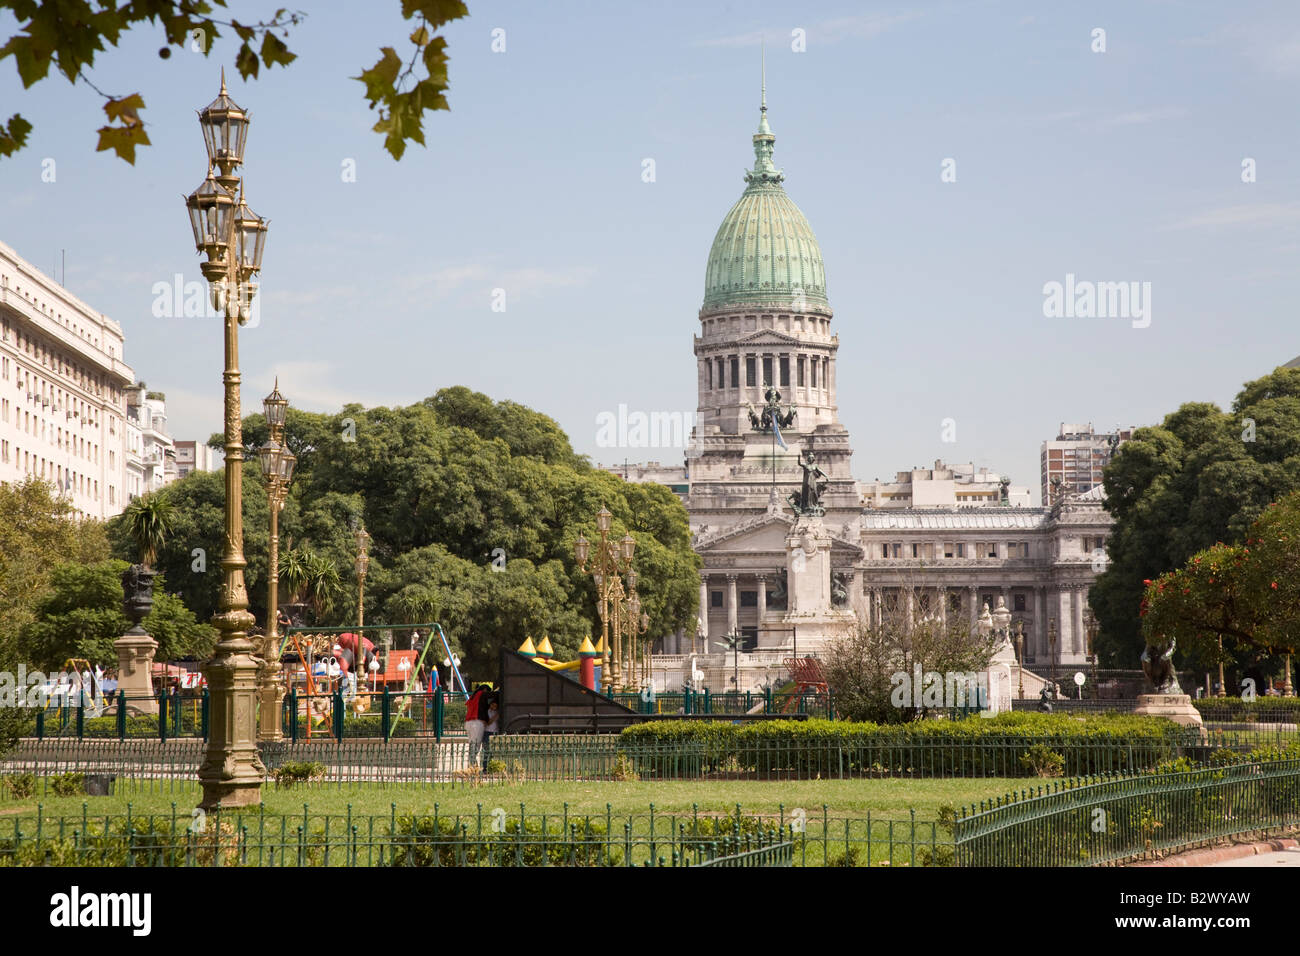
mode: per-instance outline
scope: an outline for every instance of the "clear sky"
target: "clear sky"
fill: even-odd
[[[136,30],[98,62],[91,79],[108,94],[142,93],[151,142],[132,167],[94,148],[102,100],[56,75],[24,92],[11,60],[0,63],[0,117],[20,111],[37,126],[27,149],[0,164],[0,238],[49,273],[66,249],[66,285],[126,328],[126,360],[152,389],[166,391],[173,436],[205,438],[220,427],[221,334],[217,319],[154,316],[155,283],[201,277],[181,199],[203,180],[206,159],[194,111],[213,99],[224,62],[232,97],[253,114],[244,173],[250,206],[270,220],[260,324],[242,334],[245,409],[256,410],[276,375],[296,406],[331,412],[345,402],[408,403],[456,383],[550,413],[593,461],[681,460],[681,448],[598,448],[597,415],[619,409],[692,413],[696,403],[693,341],[713,232],[741,191],[758,117],[760,37],[766,39],[769,116],[787,189],[819,235],[839,340],[839,414],[852,435],[856,475],[867,480],[942,459],[998,469],[1039,494],[1039,446],[1061,423],[1151,424],[1185,400],[1229,402],[1241,384],[1300,354],[1296,317],[1300,213],[1300,5],[1290,2],[1197,2],[671,3],[469,3],[471,16],[448,27],[451,111],[426,114],[427,149],[413,146],[399,164],[385,154],[355,77],[387,43],[409,51],[398,1],[299,3],[308,15],[288,41],[300,59],[246,84],[231,69],[236,44],[159,59],[160,28]],[[1045,283],[1075,281],[1150,283],[1150,320],[1045,316]],[[248,21],[271,15],[275,4],[231,2],[232,15]],[[941,441],[943,419],[955,419],[957,442]],[[41,182],[43,159],[55,159],[55,182]],[[506,52],[492,52],[493,29],[505,30]],[[505,289],[506,312],[491,310],[495,288]],[[956,182],[943,182],[944,160],[955,160]],[[1245,159],[1254,159],[1255,182],[1242,182]],[[654,159],[654,182],[643,182],[643,160]],[[13,20],[0,13],[0,38],[12,34]],[[806,36],[805,52],[792,50],[794,30]]]

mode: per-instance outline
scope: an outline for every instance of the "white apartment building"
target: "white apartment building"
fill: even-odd
[[[130,471],[139,470],[141,494],[147,494],[160,489],[177,478],[178,472],[175,444],[168,431],[164,393],[148,391],[144,382],[137,382],[126,389],[128,422],[139,434],[138,458],[129,461]]]
[[[215,471],[220,468],[224,459],[221,452],[208,446],[203,442],[191,440],[175,441],[177,478],[183,478],[194,471]]]
[[[1008,479],[983,467],[976,471],[973,463],[946,464],[941,460],[936,460],[933,469],[918,468],[897,472],[894,482],[861,482],[863,507],[872,509],[983,506],[1031,507],[1031,489],[1027,486],[1012,486]]]
[[[123,511],[127,501],[126,470],[126,389],[135,377],[123,360],[124,334],[120,325],[87,305],[22,258],[9,246],[0,242],[0,481],[17,482],[32,474],[53,483],[80,515],[104,520]]]

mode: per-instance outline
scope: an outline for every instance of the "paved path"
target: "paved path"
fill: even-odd
[[[1283,867],[1300,868],[1300,849],[1290,849],[1263,853],[1252,856],[1218,862],[1209,865],[1213,867],[1267,867],[1272,868]]]

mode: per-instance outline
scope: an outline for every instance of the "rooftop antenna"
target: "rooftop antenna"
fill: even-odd
[[[761,108],[761,113],[765,114],[766,110],[765,73],[765,38],[761,37]]]

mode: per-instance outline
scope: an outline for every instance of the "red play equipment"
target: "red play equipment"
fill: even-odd
[[[790,713],[798,709],[800,701],[805,694],[829,694],[829,688],[821,663],[816,657],[784,659],[784,664],[796,686],[793,694],[788,697],[782,707],[782,713]]]

